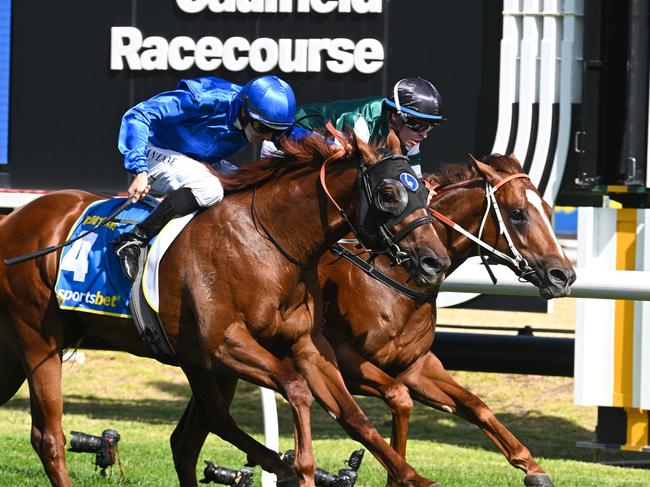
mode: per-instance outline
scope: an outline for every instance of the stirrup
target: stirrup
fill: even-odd
[[[124,234],[112,242],[111,245],[117,257],[121,268],[126,277],[133,282],[139,270],[139,262],[142,251],[146,249],[146,242],[134,233],[129,234]]]

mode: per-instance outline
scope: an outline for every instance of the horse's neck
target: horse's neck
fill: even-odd
[[[266,184],[258,189],[257,202],[258,214],[271,235],[292,256],[304,263],[313,262],[338,240],[344,236],[349,229],[339,212],[329,201],[321,187],[319,180],[319,174],[315,172],[306,174],[287,181],[280,180]],[[332,196],[348,215],[354,215],[358,201],[356,179],[356,165],[349,163],[336,163],[340,165],[328,171],[326,179],[328,188]]]
[[[432,207],[455,222],[473,235],[478,236],[481,221],[485,212],[486,205],[485,190],[480,187],[460,188],[441,195],[433,201]],[[447,248],[451,263],[449,274],[464,262],[467,258],[477,255],[477,245],[465,236],[438,221],[435,226],[439,236]],[[481,238],[491,245],[496,243],[495,221],[491,213],[487,219]]]

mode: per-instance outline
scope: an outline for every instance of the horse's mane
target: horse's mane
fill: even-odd
[[[474,179],[483,177],[472,162],[464,164],[458,164],[452,163],[444,164],[433,173],[423,175],[423,178],[433,185],[442,187]],[[514,174],[524,172],[518,160],[514,157],[494,153],[481,160],[492,167],[499,172],[507,174]]]
[[[325,138],[315,135],[310,135],[297,140],[293,140],[289,138],[282,138],[279,143],[282,153],[272,157],[262,159],[244,164],[235,172],[231,174],[217,173],[219,179],[223,186],[226,193],[240,192],[291,173],[303,169],[318,170],[324,161],[338,151],[341,147],[328,142]],[[360,158],[361,154],[356,140],[352,134],[347,134],[350,142],[341,160],[350,160],[355,157]]]

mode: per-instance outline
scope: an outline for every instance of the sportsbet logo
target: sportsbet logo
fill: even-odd
[[[72,301],[80,303],[84,303],[94,305],[116,307],[116,303],[121,299],[120,295],[106,296],[102,295],[100,291],[97,291],[93,293],[87,292],[81,292],[69,290],[59,290],[59,295],[63,301]]]

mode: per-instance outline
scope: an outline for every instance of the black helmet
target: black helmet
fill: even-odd
[[[398,115],[405,121],[409,118],[415,118],[425,122],[435,124],[445,120],[442,113],[442,99],[438,91],[431,82],[419,77],[402,79],[396,83],[390,93],[384,98],[384,102],[389,106],[395,109]]]

